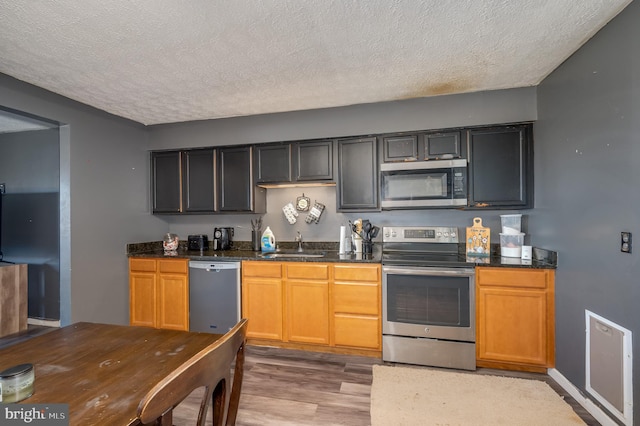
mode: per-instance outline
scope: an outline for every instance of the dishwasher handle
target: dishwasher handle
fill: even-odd
[[[203,269],[207,271],[213,270],[217,271],[222,270],[231,270],[240,269],[240,262],[216,262],[194,261],[189,261],[189,268],[199,269]]]

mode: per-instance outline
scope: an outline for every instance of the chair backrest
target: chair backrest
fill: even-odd
[[[243,319],[221,338],[194,356],[171,373],[147,393],[138,406],[138,417],[142,424],[154,423],[161,425],[171,425],[173,409],[179,404],[197,388],[204,387],[205,391],[200,406],[197,425],[204,426],[208,407],[211,401],[213,409],[213,426],[235,425],[244,370],[244,352],[246,337],[247,320]],[[231,369],[235,358],[235,364],[233,378],[233,384],[230,383]]]

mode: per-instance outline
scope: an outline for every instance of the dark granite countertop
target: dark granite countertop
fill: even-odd
[[[523,260],[519,258],[503,257],[500,256],[500,245],[491,244],[491,257],[477,258],[467,257],[467,262],[473,263],[477,266],[504,267],[538,269],[557,269],[557,252],[536,247],[532,247],[532,260]],[[461,248],[461,253],[464,253],[464,248]]]
[[[381,250],[380,245],[373,245],[373,254],[339,254],[338,243],[305,243],[304,251],[322,251],[326,254],[322,257],[303,257],[280,255],[283,257],[271,258],[267,256],[263,257],[262,252],[251,250],[250,242],[234,242],[234,248],[230,250],[216,251],[209,249],[201,251],[195,250],[188,250],[186,245],[180,242],[178,250],[174,253],[164,253],[161,242],[131,244],[127,245],[127,253],[129,257],[166,258],[186,258],[196,261],[235,261],[250,260],[273,261],[331,262],[381,263]],[[284,243],[279,244],[279,248],[285,250],[295,250],[295,243]]]
[[[263,257],[261,252],[251,250],[250,242],[234,242],[234,248],[230,250],[216,251],[209,249],[201,251],[194,251],[188,250],[185,242],[180,242],[178,250],[173,253],[165,253],[162,248],[162,242],[136,243],[127,245],[127,257],[152,258],[185,258],[196,261],[213,261],[217,260],[226,261],[258,260],[264,261],[340,262],[371,263],[381,263],[381,244],[374,244],[372,254],[358,254],[352,253],[344,255],[338,254],[338,244],[333,242],[321,243],[305,242],[305,250],[312,251],[323,251],[327,254],[322,257],[279,257],[275,258]],[[522,260],[518,258],[500,257],[498,248],[491,247],[492,256],[481,258],[467,258],[467,262],[472,266],[504,267],[538,269],[557,269],[557,253],[549,250],[533,247],[533,260]],[[279,248],[285,250],[291,250],[295,249],[295,243],[282,242]]]
[[[557,265],[549,263],[547,261],[535,259],[529,260],[523,260],[519,258],[513,258],[496,256],[492,256],[488,258],[481,258],[475,259],[471,258],[467,259],[467,262],[476,266],[499,267],[521,268],[536,269],[556,269]]]

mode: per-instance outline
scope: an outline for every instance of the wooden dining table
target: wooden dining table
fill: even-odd
[[[0,350],[0,371],[19,364],[30,363],[34,365],[35,377],[35,393],[19,403],[49,404],[68,403],[70,425],[137,425],[137,407],[144,395],[163,378],[202,349],[219,339],[223,335],[156,329],[152,328],[80,322],[45,333]]]

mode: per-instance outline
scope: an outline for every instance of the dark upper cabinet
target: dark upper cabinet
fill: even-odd
[[[409,161],[418,161],[418,135],[399,135],[382,137],[383,162]]]
[[[266,189],[256,188],[251,164],[253,151],[249,145],[239,147],[210,148],[176,151],[160,151],[151,153],[153,214],[203,214],[221,212],[264,212],[266,208]]]
[[[215,150],[213,148],[198,150],[151,152],[152,166],[152,185],[153,213],[159,214],[188,213],[213,213],[215,209]]]
[[[216,211],[216,182],[215,169],[216,153],[213,148],[184,151],[182,155],[183,161],[183,211],[193,213],[207,212],[210,213]]]
[[[182,210],[182,176],[181,151],[167,151],[165,152],[151,152],[151,159],[152,185],[152,209],[153,213],[180,213]]]
[[[533,169],[532,124],[498,127],[468,130],[467,137],[469,161],[468,174],[468,203],[470,208],[533,208]]]
[[[293,174],[292,169],[291,143],[278,143],[276,144],[255,145],[255,169],[257,182],[261,183],[291,182]]]
[[[378,181],[378,170],[377,137],[362,138],[338,140],[337,145],[337,195],[337,211],[372,211],[379,210]]]
[[[333,152],[334,140],[327,140],[325,141],[311,141],[295,142],[293,145],[294,154],[295,180],[300,181],[312,181],[333,180]]]
[[[227,147],[218,149],[219,188],[218,205],[219,212],[264,212],[266,207],[266,189],[256,187],[253,175],[252,168],[253,146],[240,146],[238,147]]]
[[[466,158],[466,147],[461,138],[461,131],[457,130],[450,131],[437,131],[422,133],[414,133],[386,135],[382,136],[381,140],[382,148],[382,161],[386,163],[397,162],[449,159]]]
[[[462,140],[460,131],[449,131],[445,132],[440,132],[426,133],[421,136],[420,144],[421,148],[421,159],[430,160],[466,158],[466,147]]]
[[[333,166],[334,146],[335,142],[330,140],[322,141],[306,141],[270,144],[263,144],[255,145],[255,160],[256,180],[258,184],[275,183],[308,182],[313,181],[332,181],[334,177]]]

